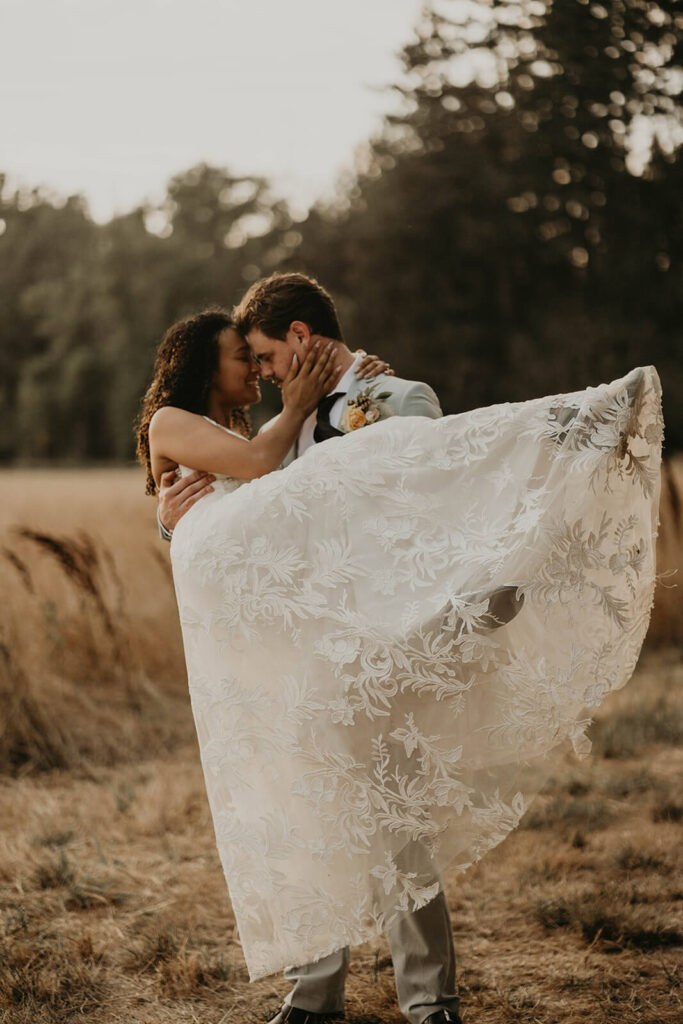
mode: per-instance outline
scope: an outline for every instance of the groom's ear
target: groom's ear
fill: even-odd
[[[287,339],[295,351],[306,351],[310,345],[311,337],[311,332],[309,327],[305,322],[296,320],[291,323],[287,335]]]

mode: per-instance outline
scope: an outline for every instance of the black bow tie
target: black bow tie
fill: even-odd
[[[314,431],[313,438],[316,443],[333,437],[342,435],[344,432],[334,427],[330,423],[330,412],[332,407],[340,397],[343,397],[344,392],[335,392],[324,397],[319,404],[317,410],[316,425]]]

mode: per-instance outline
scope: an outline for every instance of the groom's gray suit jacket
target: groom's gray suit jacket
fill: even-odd
[[[370,380],[354,379],[345,399],[345,403],[352,402],[359,394],[370,386],[376,395],[389,393],[387,398],[377,402],[380,420],[395,416],[423,416],[429,418],[440,418],[443,414],[437,396],[431,387],[423,382],[407,380],[397,377],[381,374]],[[298,457],[298,439],[284,458],[282,466],[286,467]],[[277,416],[262,426],[261,430],[266,430],[276,422]]]

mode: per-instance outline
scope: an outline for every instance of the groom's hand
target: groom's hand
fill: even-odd
[[[212,485],[215,479],[214,475],[198,471],[180,479],[175,480],[176,470],[170,470],[161,475],[159,490],[159,520],[166,530],[173,531],[182,517],[200,498],[213,491]]]

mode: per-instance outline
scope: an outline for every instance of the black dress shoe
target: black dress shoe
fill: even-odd
[[[460,1016],[448,1010],[439,1010],[426,1018],[423,1022],[423,1024],[462,1024]]]
[[[316,1013],[298,1008],[287,1004],[283,1004],[276,1016],[269,1021],[268,1024],[299,1024],[332,1024],[335,1022],[344,1020],[344,1016],[343,1012],[330,1013]]]

